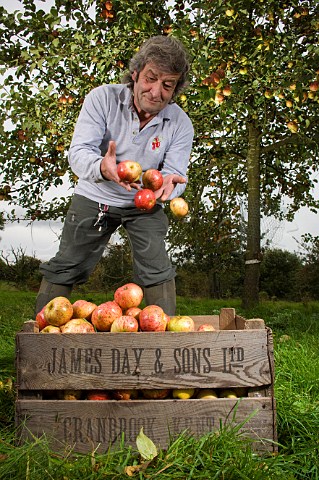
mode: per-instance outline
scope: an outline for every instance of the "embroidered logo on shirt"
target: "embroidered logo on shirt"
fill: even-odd
[[[160,138],[159,137],[155,137],[152,142],[152,150],[155,151],[159,149],[161,144]]]

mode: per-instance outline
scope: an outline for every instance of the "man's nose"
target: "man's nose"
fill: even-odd
[[[159,81],[152,84],[151,92],[153,97],[156,98],[162,97],[161,96],[161,92],[162,86],[160,82]]]

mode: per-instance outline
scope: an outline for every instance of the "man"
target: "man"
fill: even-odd
[[[182,44],[172,36],[155,36],[146,41],[132,59],[123,84],[103,85],[92,90],[85,99],[77,121],[69,152],[69,164],[79,179],[64,225],[59,250],[55,257],[40,266],[43,279],[37,296],[36,313],[51,299],[57,296],[70,296],[73,285],[85,282],[103,254],[104,249],[112,234],[121,224],[126,230],[133,253],[133,281],[143,287],[146,304],[158,304],[169,315],[174,315],[176,306],[175,279],[175,270],[170,261],[165,248],[165,238],[168,227],[168,220],[163,209],[163,202],[181,195],[185,188],[187,180],[186,174],[193,140],[193,128],[188,115],[172,100],[186,84],[189,67],[188,55]],[[144,171],[150,168],[160,169],[164,178],[163,186],[155,192],[157,203],[153,209],[147,212],[137,209],[134,204],[135,190],[141,188],[138,183],[130,184],[121,181],[117,174],[117,162],[130,159],[139,162]]]

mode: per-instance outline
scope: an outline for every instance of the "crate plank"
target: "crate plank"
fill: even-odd
[[[54,449],[61,449],[68,445],[78,452],[89,452],[98,448],[100,453],[105,451],[120,440],[124,432],[126,444],[135,445],[136,438],[142,426],[145,434],[150,437],[159,448],[166,448],[171,436],[175,436],[187,430],[191,435],[200,436],[210,431],[220,428],[220,424],[237,424],[244,422],[242,432],[254,440],[256,449],[273,451],[277,448],[265,438],[271,441],[275,440],[275,436],[273,416],[274,408],[273,399],[268,398],[252,399],[245,398],[238,401],[231,399],[205,400],[166,400],[102,401],[98,402],[86,401],[39,401],[23,400],[17,402],[17,424],[20,428],[20,441],[24,441],[32,435],[39,436],[46,434],[50,440]]]
[[[184,333],[168,332],[148,333],[144,332],[130,333],[65,334],[57,335],[46,335],[31,333],[19,333],[16,337],[17,367],[17,388],[23,390],[80,389],[150,388],[199,387],[223,388],[224,387],[269,385],[272,381],[269,361],[267,329],[258,330],[227,330],[212,332],[198,332]]]

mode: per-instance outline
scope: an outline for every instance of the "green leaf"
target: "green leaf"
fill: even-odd
[[[158,453],[155,445],[151,439],[145,435],[143,431],[143,427],[142,427],[136,439],[136,442],[138,450],[141,456],[144,460],[151,460],[156,457]]]

